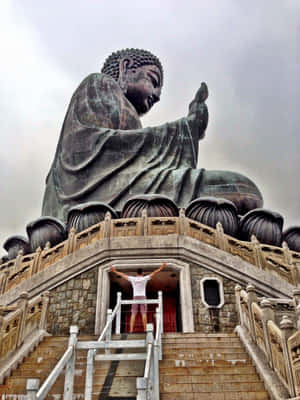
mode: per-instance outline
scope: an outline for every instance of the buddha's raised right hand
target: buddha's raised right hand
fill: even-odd
[[[208,110],[205,101],[208,97],[208,89],[206,83],[202,82],[200,87],[195,96],[194,100],[190,103],[189,107],[189,111],[187,119],[188,119],[189,126],[192,132],[192,136],[197,135],[199,139],[203,138],[208,122]]]

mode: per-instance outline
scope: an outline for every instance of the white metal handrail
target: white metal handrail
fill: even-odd
[[[73,381],[75,365],[75,355],[77,339],[78,330],[78,326],[70,326],[70,333],[69,344],[67,349],[41,387],[39,389],[39,379],[27,379],[27,400],[44,400],[58,377],[66,366],[65,380],[64,391],[64,400],[72,400],[73,390]]]
[[[93,376],[94,363],[95,357],[99,360],[135,360],[146,359],[144,378],[137,378],[137,399],[142,400],[144,395],[143,391],[139,390],[139,379],[146,383],[146,397],[155,400],[159,400],[158,360],[161,359],[162,350],[161,345],[161,338],[163,323],[162,291],[158,291],[158,299],[140,300],[122,300],[121,293],[117,292],[117,302],[113,311],[110,309],[107,310],[107,319],[103,330],[97,342],[89,342],[83,346],[83,342],[77,343],[77,348],[89,348],[87,359],[87,364],[85,390],[85,400],[91,400],[92,396]],[[157,304],[156,315],[157,326],[156,331],[157,342],[155,343],[153,336],[153,324],[147,324],[147,336],[146,340],[111,340],[112,332],[112,326],[114,319],[116,319],[115,328],[115,333],[120,335],[121,329],[121,315],[122,305],[129,305],[131,304]],[[111,354],[111,349],[116,348],[121,349],[125,349],[131,347],[139,348],[146,347],[148,352],[145,355],[140,353],[136,354],[132,353]],[[106,354],[96,356],[96,350],[100,348],[104,348]],[[154,359],[157,359],[157,368],[154,368]],[[157,357],[153,356],[154,352],[156,347]],[[153,375],[156,375],[155,385],[153,381]],[[151,387],[155,388],[154,393]]]
[[[99,360],[145,360],[144,378],[137,378],[137,400],[150,399],[159,400],[159,384],[158,363],[161,358],[162,352],[161,335],[163,331],[163,319],[162,292],[158,292],[158,298],[147,300],[122,300],[120,291],[117,295],[117,303],[113,311],[110,309],[107,310],[107,319],[103,330],[97,341],[77,342],[78,326],[70,326],[70,335],[69,344],[67,349],[46,380],[40,388],[38,379],[27,379],[27,396],[28,400],[44,400],[51,388],[62,371],[66,368],[63,400],[72,400],[74,379],[76,349],[88,349],[84,400],[91,400],[92,395],[94,364],[95,357]],[[120,335],[121,325],[121,306],[129,304],[157,304],[156,313],[156,334],[154,340],[153,333],[153,324],[147,324],[147,333],[146,340],[112,340],[112,324],[116,317],[115,332]],[[111,349],[125,349],[127,348],[144,348],[148,351],[145,353],[133,353],[111,354]],[[105,349],[105,354],[95,356],[98,349]]]
[[[147,329],[147,338],[146,340],[148,344],[147,358],[146,360],[143,378],[137,378],[137,400],[149,400],[147,399],[159,400],[159,360],[162,359],[162,348],[161,344],[162,324],[162,303],[159,303],[159,306],[156,310],[156,330],[155,341],[153,338],[153,326],[151,323]]]

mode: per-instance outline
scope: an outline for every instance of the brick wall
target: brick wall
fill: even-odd
[[[53,289],[51,293],[47,323],[47,329],[49,333],[56,335],[69,335],[69,325],[78,325],[81,334],[94,334],[95,317],[96,309],[96,299],[98,268],[94,268],[94,269],[84,273]]]

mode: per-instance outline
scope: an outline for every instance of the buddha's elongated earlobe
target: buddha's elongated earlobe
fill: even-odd
[[[118,82],[123,93],[125,93],[127,92],[128,82],[128,74],[127,76],[128,71],[134,63],[133,59],[129,57],[125,57],[120,60],[119,67],[119,75]]]

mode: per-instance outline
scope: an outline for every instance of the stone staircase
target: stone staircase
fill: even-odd
[[[163,359],[160,363],[160,384],[161,400],[267,400],[269,397],[238,337],[234,334],[192,334],[168,333],[163,335]],[[39,378],[42,384],[66,349],[68,342],[68,337],[47,337],[23,362],[0,387],[0,400],[25,400],[27,378]],[[99,362],[95,361],[95,367],[93,393],[93,400],[132,400],[136,398],[136,376],[143,376],[144,361],[116,361]],[[84,400],[84,392],[86,361],[86,351],[77,351],[74,386],[74,400]],[[46,400],[62,400],[62,396],[64,384],[64,377],[62,374],[57,380]],[[79,340],[97,340],[91,336],[80,336]],[[132,335],[136,338],[141,335]]]
[[[23,362],[0,387],[0,400],[25,400],[26,386],[26,382],[28,378],[38,378],[42,384],[61,357],[66,349],[68,344],[68,337],[47,337]],[[95,361],[93,392],[92,400],[112,400],[117,399],[132,400],[136,398],[136,376],[143,376],[144,361],[112,361]],[[85,373],[86,369],[87,351],[77,349],[76,356],[75,375],[73,400],[84,400]],[[62,395],[64,387],[64,375],[61,375],[57,380],[45,400],[62,400]],[[89,336],[80,336],[78,340],[97,340],[99,337]]]
[[[163,359],[160,363],[160,386],[161,400],[260,400],[268,400],[269,396],[254,367],[239,338],[234,334],[206,334],[196,333],[192,334],[166,333],[163,338]]]

